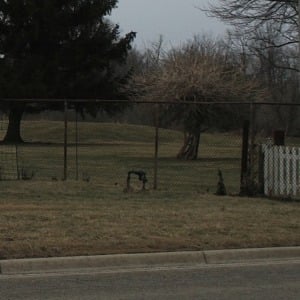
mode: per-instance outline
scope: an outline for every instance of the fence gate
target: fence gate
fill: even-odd
[[[265,195],[270,196],[275,196],[294,197],[300,195],[300,148],[296,147],[279,146],[269,145],[262,145],[262,150],[264,157],[264,163],[263,167],[264,171],[264,191]]]

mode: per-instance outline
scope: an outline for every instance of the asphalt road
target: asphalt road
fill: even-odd
[[[295,261],[242,264],[183,266],[178,266],[126,269],[102,270],[98,269],[69,273],[29,275],[0,275],[0,300],[55,300],[62,299],[66,300],[133,299],[153,299],[157,300],[180,299],[253,299],[257,300],[276,299],[300,299],[300,259]]]

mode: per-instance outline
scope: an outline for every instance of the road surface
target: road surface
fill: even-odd
[[[183,265],[177,266],[173,265],[161,267],[126,269],[96,269],[72,271],[72,273],[42,274],[26,275],[0,275],[0,300],[56,300],[61,299],[65,300],[134,299],[153,300],[196,299],[253,299],[257,300],[276,299],[286,300],[291,299],[300,299],[300,260],[284,261],[258,263],[213,265]]]

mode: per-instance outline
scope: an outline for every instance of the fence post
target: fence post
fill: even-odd
[[[157,182],[158,164],[158,152],[159,134],[159,105],[156,104],[155,109],[155,113],[154,111],[155,117],[154,115],[155,121],[155,144],[154,161],[154,176],[153,189],[156,190],[157,190]]]
[[[275,130],[273,133],[273,144],[277,146],[284,146],[285,144],[285,131],[283,130]]]
[[[251,183],[252,186],[254,182],[255,172],[255,147],[255,110],[256,108],[254,104],[252,103],[251,102],[250,109],[250,148],[249,155],[250,165],[250,169],[248,166],[248,172],[250,177]]]
[[[68,121],[68,115],[67,111],[68,109],[68,105],[67,101],[64,101],[64,173],[63,180],[67,180],[67,139]]]
[[[242,151],[241,168],[240,187],[240,193],[242,196],[245,192],[245,188],[247,188],[248,165],[248,150],[249,130],[249,126],[250,122],[247,120],[248,121],[244,121],[243,130],[243,138]]]
[[[259,146],[258,167],[258,191],[260,194],[264,194],[264,156],[263,145],[261,145]]]
[[[18,149],[18,145],[16,142],[15,146],[16,158],[16,162],[17,180],[20,180],[20,176],[19,161]]]
[[[78,164],[78,113],[77,106],[75,106],[75,155],[76,171],[76,178],[77,182],[79,178],[78,169],[79,169]]]

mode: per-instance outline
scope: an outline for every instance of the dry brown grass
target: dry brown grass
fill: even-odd
[[[34,182],[0,183],[1,188],[0,203],[0,258],[42,257],[55,256],[86,255],[113,253],[127,253],[151,251],[191,250],[300,245],[300,202],[287,202],[263,199],[255,199],[232,197],[220,197],[189,192],[175,193],[164,191],[152,191],[129,194],[123,194],[121,187],[105,188],[105,195],[101,185],[93,182]]]
[[[79,153],[79,181],[60,181],[63,168],[62,146],[33,144],[24,145],[19,149],[20,165],[37,172],[33,180],[21,181],[0,181],[0,258],[13,258],[101,254],[110,253],[126,253],[152,251],[165,251],[300,245],[300,203],[232,197],[218,197],[211,194],[216,190],[218,168],[222,170],[228,193],[234,193],[239,190],[240,158],[240,140],[236,136],[220,134],[203,134],[201,149],[201,159],[193,162],[179,161],[174,158],[183,140],[179,132],[161,130],[159,154],[158,186],[160,190],[134,193],[122,193],[126,183],[127,171],[134,169],[146,170],[149,181],[147,185],[150,189],[153,182],[153,128],[121,124],[83,123],[80,127],[87,142],[100,145],[96,146],[81,146]],[[58,142],[62,139],[61,122],[31,122],[24,122],[24,137],[29,141]],[[69,147],[70,163],[68,167],[69,178],[74,178],[74,149]],[[91,177],[89,182],[83,181],[85,172]],[[141,185],[135,178],[131,184]]]

